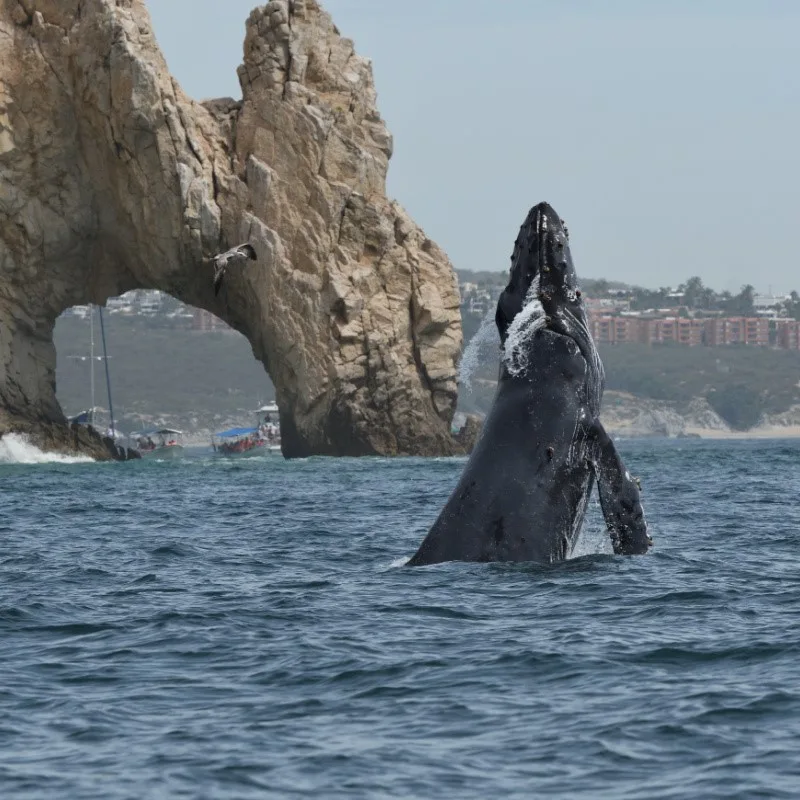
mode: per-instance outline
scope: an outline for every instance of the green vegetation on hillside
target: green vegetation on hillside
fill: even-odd
[[[480,286],[491,286],[504,285],[508,279],[508,270],[484,270],[480,271],[461,269],[457,269],[456,272],[458,278],[459,284],[468,283],[474,283]]]
[[[234,331],[204,332],[189,330],[161,320],[106,314],[106,322],[115,411],[120,430],[127,431],[139,428],[163,415],[186,428],[215,427],[221,420],[236,419],[248,424],[250,413],[263,401],[274,398],[274,388],[246,339]],[[608,388],[685,407],[695,397],[706,397],[712,407],[734,428],[747,429],[757,423],[762,414],[779,413],[800,402],[800,352],[741,346],[717,347],[687,347],[676,345],[629,344],[599,347],[606,370]],[[55,335],[57,354],[57,395],[66,413],[75,414],[89,406],[89,362],[70,360],[69,355],[89,355],[89,321],[71,316],[58,319]],[[497,340],[491,340],[485,345],[472,381],[472,392],[461,392],[459,408],[465,411],[486,411],[491,403],[498,366]],[[105,385],[102,361],[95,364],[96,404],[106,407]],[[471,339],[484,317],[462,311],[465,343]],[[96,354],[101,354],[99,330],[96,326]],[[487,315],[493,318],[493,303]]]
[[[665,345],[626,344],[621,346],[601,345],[599,349],[606,370],[607,388],[654,399],[675,402],[679,407],[687,405],[694,397],[703,396],[720,416],[736,429],[745,430],[755,425],[763,413],[779,413],[800,402],[800,352],[739,345],[712,348]]]
[[[735,429],[745,430],[755,425],[764,414],[779,413],[800,402],[800,352],[748,346],[694,347],[626,343],[618,346],[604,345],[599,348],[606,368],[608,388],[684,407],[695,397],[705,397],[713,409]],[[711,312],[734,316],[755,316],[755,298],[754,286],[744,286],[739,293],[717,292],[703,284],[699,277],[691,277],[674,290],[668,287],[653,290],[600,279],[583,281],[583,290],[590,297],[626,298],[633,310],[680,307],[680,314],[689,316]],[[479,314],[473,311],[471,302],[462,304],[462,321],[465,344],[476,334],[484,318],[483,309],[488,308],[487,315],[493,316],[496,297],[505,280],[505,273],[459,271],[459,279],[477,284],[482,295]],[[472,392],[461,392],[459,408],[465,411],[486,411],[491,402],[497,369],[497,349],[488,346],[483,348],[479,367],[472,377]],[[800,294],[793,292],[784,300],[776,299],[772,312],[800,320]]]
[[[505,285],[508,280],[508,270],[484,270],[480,271],[461,269],[456,269],[459,284],[472,283],[480,287],[496,289]],[[581,283],[585,293],[590,296],[601,296],[610,291],[617,291],[629,289],[629,285],[622,282],[601,279],[584,279]]]
[[[733,316],[754,316],[756,312],[754,305],[755,291],[752,285],[743,286],[740,292],[734,295],[726,291],[719,293],[704,285],[701,279],[695,276],[678,286],[676,290],[666,287],[655,290],[634,287],[630,288],[631,310],[644,310],[656,308],[664,308],[679,305],[690,311],[716,311]]]
[[[800,352],[741,345],[721,347],[688,347],[675,344],[652,345],[627,343],[622,345],[600,345],[599,350],[606,370],[607,388],[647,398],[674,403],[682,410],[696,397],[705,397],[714,410],[735,429],[745,430],[757,424],[763,414],[779,413],[800,402]],[[462,392],[459,398],[459,410],[470,412],[485,412],[491,403],[498,366],[497,340],[493,340],[482,349],[478,368],[472,376],[472,392]],[[465,341],[469,341],[480,325],[481,317],[462,311]]]

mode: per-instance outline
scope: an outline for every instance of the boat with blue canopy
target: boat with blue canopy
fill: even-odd
[[[258,425],[250,427],[236,427],[212,435],[212,448],[219,455],[236,457],[281,454],[281,442],[278,415],[278,408],[276,404],[272,403],[259,408],[256,412]]]

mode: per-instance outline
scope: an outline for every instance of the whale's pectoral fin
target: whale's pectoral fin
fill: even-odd
[[[603,515],[612,540],[615,554],[630,555],[647,553],[653,542],[647,532],[647,526],[640,498],[640,487],[638,479],[632,477],[623,464],[613,442],[599,420],[595,420],[591,428],[593,436],[593,451],[591,460],[597,482]]]

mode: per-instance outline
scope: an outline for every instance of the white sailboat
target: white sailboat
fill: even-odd
[[[86,425],[92,428],[102,435],[109,436],[115,440],[123,436],[116,431],[114,419],[107,349],[105,335],[102,307],[98,307],[101,330],[101,335],[103,355],[95,355],[94,312],[94,305],[88,305],[89,312],[90,332],[90,350],[89,355],[69,355],[70,360],[89,363],[90,404],[89,408],[70,418],[68,422]],[[105,410],[96,405],[95,398],[95,379],[94,368],[96,360],[104,362],[109,410],[109,425],[104,428],[100,427],[100,416]]]

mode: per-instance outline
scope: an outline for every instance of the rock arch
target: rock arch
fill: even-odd
[[[356,54],[315,0],[274,0],[252,12],[247,22],[244,63],[239,69],[243,100],[191,101],[168,73],[142,0],[0,0],[0,432],[64,422],[54,392],[53,326],[58,315],[69,306],[108,299],[133,288],[156,288],[221,317],[246,336],[274,382],[281,407],[285,454],[448,453],[455,448],[448,431],[456,400],[456,363],[462,346],[457,283],[448,258],[386,193],[384,184],[393,141],[378,113],[370,63]],[[245,239],[253,242],[260,260],[228,281],[219,298],[213,295],[210,267],[202,259]]]

